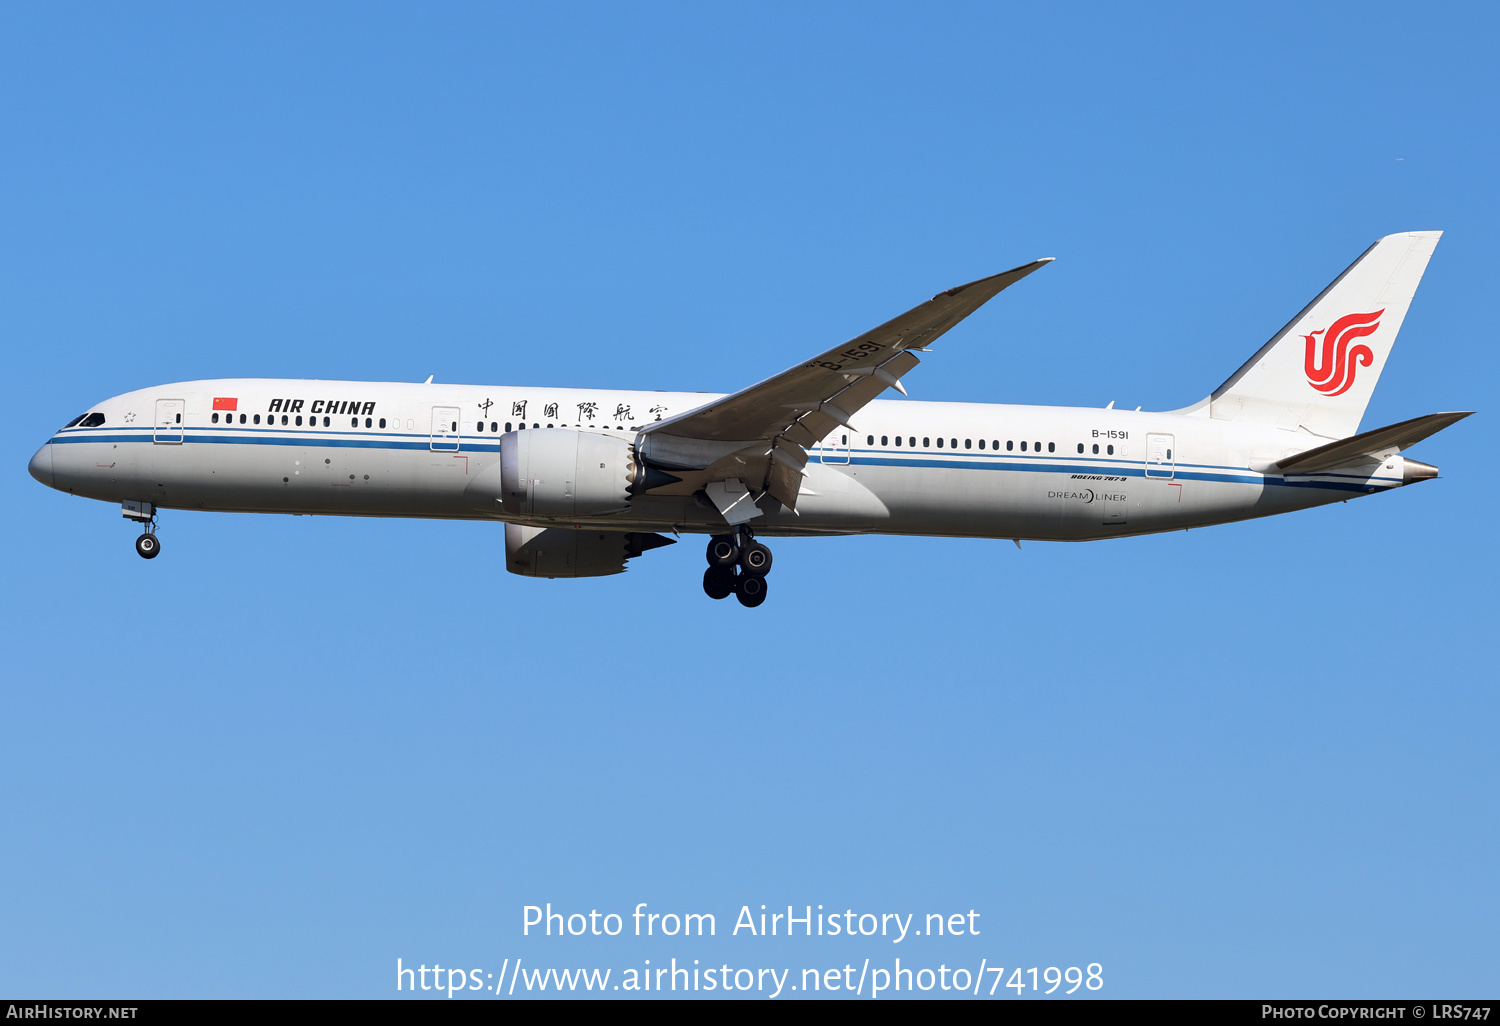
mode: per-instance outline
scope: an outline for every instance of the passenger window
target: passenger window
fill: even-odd
[[[367,417],[365,420],[365,427],[368,428],[372,427],[372,422],[373,424],[372,418]]]
[[[1092,447],[1092,454],[1099,454],[1099,447],[1096,442]]]
[[[359,427],[359,421],[357,417],[351,419],[351,426],[355,428]]]
[[[519,422],[517,428],[519,430],[525,430],[526,426],[523,422]]]
[[[1022,452],[1027,451],[1027,442],[1023,440],[1020,444],[1020,448]]]
[[[972,449],[972,439],[964,439],[964,449]]]
[[[485,425],[483,421],[476,421],[476,430],[481,433],[485,430]]]
[[[219,414],[214,412],[211,416],[211,423],[217,424],[219,420]]]
[[[881,445],[885,446],[889,444],[888,440],[888,436],[881,436]]]
[[[261,419],[260,414],[256,414],[253,418],[253,423],[259,426]]]
[[[992,448],[997,451],[999,450],[999,440],[992,440],[991,445]]]
[[[1014,447],[1014,442],[1011,440],[1007,440],[1006,445],[1006,451],[1012,451]]]
[[[282,426],[288,425],[288,415],[283,414],[281,418],[281,422]],[[300,424],[300,417],[297,422]]]
[[[1166,451],[1166,457],[1168,461],[1172,461],[1172,451],[1169,447]]]
[[[182,423],[182,417],[181,413],[175,414],[175,423]]]
[[[295,416],[295,425],[300,427],[302,425],[303,419],[301,415]]]
[[[937,440],[937,448],[944,448],[944,439],[940,437]]]
[[[1110,456],[1114,454],[1114,445],[1107,445],[1107,452]]]
[[[1085,450],[1085,447],[1083,443],[1078,443],[1077,450],[1079,454],[1083,454]]]
[[[895,436],[895,444],[898,448],[902,446],[902,436]]]
[[[512,422],[505,422],[505,430],[508,434],[512,429]]]
[[[387,425],[386,418],[380,418],[378,423],[380,429],[385,429]]]
[[[1048,453],[1055,452],[1056,445],[1052,442],[1048,442]]]
[[[985,440],[980,439],[978,443],[979,450],[985,449]]]
[[[498,432],[498,422],[490,422],[490,430],[493,434]]]
[[[247,419],[245,414],[239,414],[239,421],[241,424],[245,424]]]
[[[1040,452],[1042,448],[1041,443],[1038,441],[1033,443],[1034,451]]]
[[[841,436],[841,444],[848,446],[848,438],[847,434]]]
[[[924,448],[931,447],[930,437],[924,437],[922,443]]]
[[[323,419],[323,426],[327,427],[331,426],[331,418],[326,416]]]
[[[873,446],[874,442],[874,436],[870,434],[867,438],[867,445]]]

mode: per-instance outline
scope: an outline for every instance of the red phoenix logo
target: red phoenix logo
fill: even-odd
[[[1328,329],[1306,334],[1305,370],[1308,382],[1313,388],[1330,397],[1342,394],[1352,386],[1355,380],[1356,366],[1371,366],[1374,354],[1370,348],[1362,344],[1350,347],[1350,341],[1375,333],[1379,326],[1379,318],[1385,313],[1382,309],[1372,313],[1347,315],[1335,321]],[[1323,335],[1320,348],[1317,335]]]

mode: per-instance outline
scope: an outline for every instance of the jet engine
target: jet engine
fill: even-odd
[[[650,549],[673,543],[672,539],[650,533],[558,528],[540,528],[506,524],[506,567],[510,572],[529,577],[568,578],[612,575],[625,571],[625,561]]]
[[[501,507],[506,514],[518,517],[551,517],[568,518],[605,514],[628,509],[630,492],[639,470],[630,440],[603,433],[560,428],[509,432],[501,438]]]

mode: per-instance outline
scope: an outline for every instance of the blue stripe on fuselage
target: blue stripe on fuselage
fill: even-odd
[[[975,454],[956,454],[944,458],[928,452],[915,459],[895,450],[851,450],[848,463],[826,463],[829,467],[854,466],[929,469],[975,469],[1017,473],[1079,474],[1094,477],[1128,477],[1167,481],[1195,481],[1303,488],[1327,488],[1361,492],[1378,486],[1393,487],[1400,482],[1393,478],[1354,478],[1348,475],[1325,474],[1318,477],[1350,477],[1348,483],[1324,480],[1293,480],[1220,465],[1176,464],[1172,475],[1147,474],[1144,465],[1114,459],[1088,465],[1040,458],[1040,462],[1001,460]],[[498,451],[500,439],[464,437],[459,448],[432,448],[430,436],[416,434],[368,436],[340,436],[328,433],[274,434],[249,428],[221,429],[212,434],[186,434],[181,442],[161,442],[166,445],[186,444],[271,445],[312,447],[384,449],[449,453]],[[153,443],[154,428],[146,427],[127,434],[90,434],[73,431],[56,435],[50,440],[53,444],[100,443]]]

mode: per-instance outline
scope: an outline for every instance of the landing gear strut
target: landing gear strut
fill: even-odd
[[[706,556],[709,566],[703,578],[704,591],[711,598],[718,600],[734,594],[743,606],[754,608],[764,602],[767,592],[765,577],[770,571],[772,563],[771,550],[763,544],[755,541],[751,529],[742,525],[735,529],[735,534],[713,536],[709,541]]]
[[[151,503],[136,501],[127,501],[122,504],[122,514],[125,518],[140,522],[143,527],[143,532],[135,542],[136,551],[142,558],[149,559],[155,558],[161,552],[161,545],[156,533],[155,507]]]

